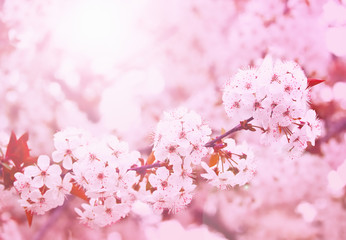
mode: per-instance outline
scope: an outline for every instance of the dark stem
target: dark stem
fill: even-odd
[[[327,142],[332,138],[345,131],[346,129],[346,118],[343,118],[337,121],[329,122],[328,123],[326,127],[327,133],[322,137],[317,140],[318,141],[322,143],[323,142]]]
[[[163,165],[159,162],[156,163],[150,164],[151,165],[146,165],[138,167],[134,167],[127,170],[130,171],[135,171],[139,174],[145,174],[146,172],[146,170],[153,168],[165,166]]]
[[[69,198],[67,199],[66,199],[63,205],[53,210],[53,211],[49,218],[45,223],[39,230],[35,235],[33,238],[35,240],[41,240],[43,239],[45,234],[53,227],[55,226],[57,221],[66,209],[70,198]]]
[[[204,145],[206,147],[214,147],[217,142],[224,138],[233,133],[245,129],[243,130],[249,129],[249,126],[247,124],[255,118],[251,117],[250,118],[242,122],[230,130],[225,133],[221,135],[215,139],[209,142]],[[145,171],[152,168],[155,168],[165,166],[161,163],[159,162],[148,165],[146,165],[138,167],[133,167],[127,170],[130,171],[136,171],[138,174],[143,175],[147,172]]]
[[[308,146],[307,151],[308,152],[318,154],[323,154],[321,147],[322,144],[328,142],[331,138],[336,138],[341,134],[346,131],[346,118],[342,118],[342,119],[335,121],[328,121],[328,119],[324,119],[325,123],[325,127],[326,133],[323,137],[318,138],[315,143],[315,146]]]
[[[209,142],[204,145],[206,147],[214,147],[217,142],[224,138],[233,133],[241,130],[246,129],[244,126],[255,118],[251,117],[243,122],[246,124],[242,123],[244,124],[241,123],[236,126],[225,133],[221,135],[213,140]]]
[[[224,235],[225,238],[229,240],[236,240],[237,238],[237,233],[228,228],[222,221],[219,216],[216,216],[219,214],[211,215],[209,214],[200,210],[195,210],[194,213],[196,218],[200,218],[202,221],[202,223],[206,225],[212,229]]]

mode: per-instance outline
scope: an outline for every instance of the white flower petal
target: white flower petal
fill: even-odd
[[[46,171],[48,168],[50,164],[50,158],[46,155],[42,155],[38,157],[37,163],[38,167],[43,171]]]
[[[29,166],[25,168],[24,171],[24,175],[28,177],[31,177],[40,175],[41,171],[40,170],[37,166]]]

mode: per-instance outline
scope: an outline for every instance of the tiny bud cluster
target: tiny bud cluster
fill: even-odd
[[[270,57],[267,57],[260,67],[240,71],[231,79],[226,84],[224,89],[223,100],[226,112],[229,117],[237,121],[241,121],[253,117],[255,123],[259,125],[263,132],[263,141],[268,143],[284,138],[288,140],[288,150],[294,155],[303,151],[306,147],[308,141],[314,144],[315,139],[320,133],[320,123],[316,119],[316,115],[314,111],[308,108],[309,92],[308,81],[302,69],[294,62],[286,62],[276,61],[274,64]]]

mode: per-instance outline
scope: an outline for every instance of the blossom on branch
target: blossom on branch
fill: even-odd
[[[185,108],[180,108],[173,111],[165,113],[163,118],[159,123],[156,130],[153,149],[156,161],[166,162],[170,165],[177,166],[181,166],[185,160],[190,164],[198,165],[203,157],[208,153],[208,149],[204,146],[210,138],[211,130],[206,124],[203,124],[201,117],[196,113],[192,111],[189,111]]]
[[[128,171],[133,165],[139,165],[140,152],[134,151],[130,152],[127,144],[118,140],[115,136],[108,136],[101,139],[93,138],[84,139],[84,143],[74,150],[74,160],[71,172],[72,178],[77,187],[82,189],[90,203],[81,205],[84,210],[76,208],[76,213],[80,216],[81,222],[93,227],[97,226],[102,227],[114,223],[128,214],[131,208],[132,203],[136,200],[137,193],[133,187],[138,184],[139,178],[135,171]]]
[[[54,164],[55,165],[50,165],[50,159],[47,155],[42,155],[38,158],[36,166],[29,166],[25,168],[24,173],[25,176],[33,178],[32,183],[33,187],[39,188],[45,185],[49,187],[54,186],[56,182],[60,177],[61,172],[62,172],[60,167],[58,165]]]
[[[201,162],[202,158],[208,154],[209,150],[205,145],[210,138],[211,131],[209,127],[203,123],[201,117],[196,113],[185,108],[179,108],[165,113],[163,118],[159,123],[155,135],[153,151],[156,160],[167,165],[167,168],[163,167],[156,170],[155,174],[151,174],[148,181],[152,188],[153,194],[148,197],[147,201],[152,204],[155,212],[160,213],[166,208],[171,212],[178,212],[191,202],[192,197],[192,193],[196,186],[193,177],[193,167],[198,166]]]
[[[256,171],[256,164],[253,152],[249,148],[245,142],[241,145],[236,145],[234,139],[227,139],[223,142],[227,145],[224,148],[216,153],[214,153],[210,159],[209,164],[202,162],[201,165],[204,169],[207,172],[200,175],[204,178],[207,179],[210,184],[222,190],[228,189],[237,185],[241,186],[249,182],[253,177]]]
[[[251,117],[254,119],[254,124],[263,131],[263,141],[269,143],[282,139],[286,139],[289,152],[294,155],[306,148],[308,141],[313,145],[316,137],[320,135],[320,124],[314,111],[308,108],[309,96],[310,89],[308,84],[308,80],[303,71],[295,62],[286,62],[278,61],[274,62],[270,57],[266,57],[260,67],[243,70],[241,70],[225,84],[223,96],[223,101],[226,112],[230,118],[238,121],[242,121]]]
[[[83,131],[79,129],[73,128],[68,128],[63,131],[57,132],[54,136],[54,145],[56,149],[52,154],[53,161],[57,163],[62,162],[62,166],[66,169],[70,170],[72,167],[73,162],[75,159],[75,150],[79,147],[84,144],[87,139],[86,132]]]
[[[51,209],[55,208],[58,206],[62,205],[65,199],[65,195],[71,191],[70,176],[66,175],[63,181],[61,177],[62,170],[57,164],[50,164],[50,158],[45,155],[38,156],[37,165],[28,166],[24,168],[24,173],[18,172],[14,174],[15,179],[14,186],[19,193],[21,198],[19,201],[22,207],[31,214],[43,214]]]

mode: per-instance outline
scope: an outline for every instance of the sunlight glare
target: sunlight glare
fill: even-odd
[[[100,1],[94,0],[88,0],[86,1],[79,1],[72,5],[66,10],[58,27],[55,33],[55,39],[59,47],[63,49],[77,54],[81,54],[90,58],[108,55],[124,51],[124,48],[129,48],[128,44],[130,38],[133,38],[133,26],[138,7],[139,5],[130,4],[132,1],[127,2],[116,0],[104,0]]]

